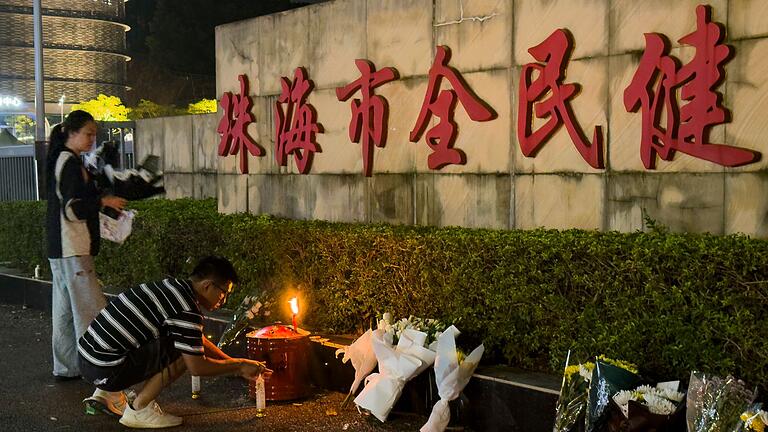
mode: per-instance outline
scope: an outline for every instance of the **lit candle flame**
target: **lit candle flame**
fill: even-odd
[[[298,299],[295,297],[288,301],[289,305],[290,303],[292,313],[295,315],[299,313],[298,303]]]

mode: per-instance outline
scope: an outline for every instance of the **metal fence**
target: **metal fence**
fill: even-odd
[[[34,156],[34,145],[20,145],[16,146],[0,147],[0,201],[10,201],[33,200],[37,199],[37,181],[35,173],[36,168]]]

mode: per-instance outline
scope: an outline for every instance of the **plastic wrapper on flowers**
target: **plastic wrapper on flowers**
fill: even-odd
[[[583,431],[584,423],[584,418],[587,401],[587,393],[592,374],[593,363],[570,365],[571,355],[569,350],[567,357],[560,391],[556,408],[555,422],[553,432],[570,432]]]
[[[731,432],[739,430],[742,413],[748,410],[756,395],[754,391],[748,389],[743,382],[731,376],[723,378],[693,371],[690,378],[687,398],[686,419],[688,432]]]
[[[589,389],[585,428],[586,432],[599,432],[605,429],[608,418],[607,409],[613,395],[622,390],[628,390],[636,387],[642,379],[637,375],[634,365],[601,357],[597,357]]]
[[[762,404],[758,403],[752,406],[741,415],[739,426],[736,432],[765,432],[768,427],[768,412],[761,410]]]
[[[480,345],[471,352],[467,357],[460,361],[456,346],[455,339],[461,332],[454,326],[450,326],[437,338],[436,357],[434,366],[436,383],[440,399],[434,407],[426,424],[421,428],[419,432],[441,432],[445,430],[450,421],[449,401],[456,399],[467,384],[472,376],[484,352],[484,346]]]
[[[270,314],[269,306],[270,302],[266,300],[262,301],[259,296],[246,296],[238,308],[234,312],[232,320],[223,333],[217,345],[222,349],[232,344],[242,334],[248,329],[252,327],[258,327]]]
[[[379,367],[379,372],[369,375],[365,381],[365,387],[354,401],[359,408],[369,410],[379,421],[385,421],[395,403],[399,398],[406,382],[426,369],[434,363],[436,353],[425,347],[428,334],[412,329],[404,329],[400,335],[397,345],[393,344],[393,334],[383,329],[378,329],[372,332],[371,342]]]
[[[373,331],[369,329],[353,343],[347,347],[338,349],[335,354],[338,358],[339,354],[343,354],[342,363],[351,362],[355,370],[355,377],[347,396],[342,404],[342,408],[346,406],[351,398],[357,390],[365,377],[369,375],[377,365],[377,360],[371,343]]]

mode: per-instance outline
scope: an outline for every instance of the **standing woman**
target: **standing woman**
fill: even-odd
[[[47,233],[48,253],[53,279],[52,312],[52,325],[53,375],[59,380],[79,377],[77,342],[91,322],[106,304],[105,298],[95,274],[94,257],[98,254],[100,243],[99,212],[102,207],[110,207],[119,211],[125,206],[126,200],[115,196],[102,196],[82,163],[81,153],[90,151],[96,139],[97,125],[92,116],[84,111],[78,110],[70,113],[62,123],[55,126],[50,135],[46,170],[47,186]],[[94,393],[94,397],[105,397],[110,396]]]

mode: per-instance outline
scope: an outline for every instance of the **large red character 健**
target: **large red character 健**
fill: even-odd
[[[374,88],[397,78],[397,73],[395,69],[390,67],[375,71],[375,67],[370,61],[358,58],[355,62],[361,73],[361,77],[344,87],[336,88],[337,99],[345,102],[355,91],[360,90],[362,100],[354,99],[351,104],[352,116],[349,127],[349,137],[352,142],[359,143],[362,137],[363,169],[364,175],[370,177],[372,173],[373,157],[373,145],[383,148],[386,143],[388,108],[387,101],[381,96],[372,94]]]
[[[578,93],[579,85],[574,83],[562,84],[572,45],[570,36],[564,29],[558,29],[540,44],[529,49],[529,53],[537,60],[547,64],[531,63],[524,65],[521,72],[519,90],[517,134],[522,153],[526,156],[534,157],[546,141],[564,124],[573,143],[585,161],[594,168],[604,168],[602,144],[602,133],[600,125],[595,127],[592,143],[587,140],[581,128],[575,121],[568,101]],[[540,119],[549,118],[538,130],[532,131],[533,114]],[[538,72],[538,76],[533,79],[533,72]],[[541,100],[546,94],[550,95],[547,99]]]
[[[250,110],[253,102],[248,94],[248,81],[246,75],[239,75],[240,93],[233,96],[232,92],[226,92],[222,95],[221,103],[224,113],[216,131],[222,136],[217,150],[219,156],[234,155],[240,152],[240,167],[241,173],[248,174],[248,157],[245,150],[255,156],[264,156],[264,151],[252,139],[247,132],[247,126],[255,120]]]
[[[730,59],[731,47],[721,43],[723,35],[718,24],[710,22],[710,9],[702,4],[696,8],[697,20],[697,29],[679,40],[680,44],[686,44],[695,48],[695,55],[689,63],[679,68],[675,58],[670,56],[667,41],[661,34],[645,33],[646,47],[638,68],[630,84],[624,91],[624,105],[628,112],[642,111],[641,158],[646,169],[654,169],[658,155],[663,160],[673,160],[675,150],[728,167],[740,166],[757,161],[761,153],[721,144],[712,144],[707,141],[711,126],[727,122],[728,111],[720,105],[721,95],[713,89],[719,86],[724,76],[723,65]],[[677,87],[685,104],[678,109]],[[666,109],[666,129],[660,125],[660,119]]]
[[[466,156],[461,150],[453,148],[457,132],[457,126],[453,120],[457,97],[472,120],[479,122],[493,120],[497,114],[472,92],[459,73],[447,64],[450,59],[450,50],[444,46],[438,46],[433,64],[430,69],[428,87],[416,124],[410,133],[410,142],[418,142],[433,113],[441,120],[437,124],[426,132],[426,143],[433,151],[428,157],[428,165],[430,169],[437,170],[449,164],[466,164]],[[440,90],[440,86],[443,76],[447,79],[454,90]]]
[[[312,81],[307,79],[307,74],[304,68],[300,67],[295,70],[293,83],[285,77],[281,78],[282,91],[274,107],[274,116],[276,132],[275,151],[276,162],[281,166],[287,166],[287,155],[293,154],[296,165],[301,174],[307,174],[310,169],[314,153],[322,151],[317,144],[315,134],[322,133],[322,126],[316,122],[316,113],[313,107],[305,101],[314,86]],[[281,109],[283,104],[286,104],[285,110]]]

